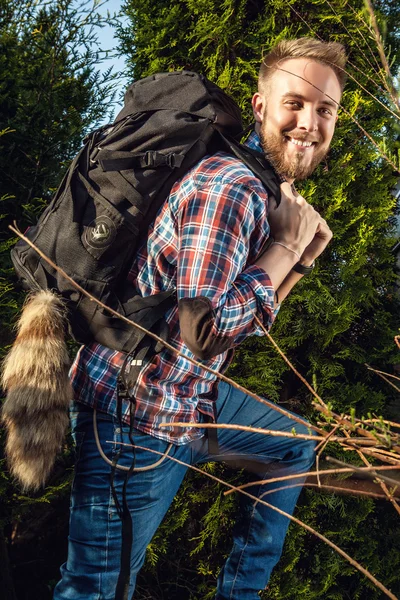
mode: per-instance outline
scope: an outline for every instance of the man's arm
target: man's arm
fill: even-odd
[[[267,195],[258,180],[250,178],[245,170],[241,176],[242,164],[232,166],[232,174],[213,183],[193,190],[192,194],[181,202],[174,212],[177,221],[178,243],[177,268],[177,286],[179,317],[182,339],[193,353],[203,359],[208,359],[239,343],[252,334],[263,334],[256,320],[255,315],[269,329],[275,317],[274,306],[274,291],[269,276],[264,270],[253,264],[269,232],[267,217]]]
[[[182,339],[194,355],[207,360],[241,342],[252,334],[262,335],[262,330],[257,323],[256,315],[268,330],[275,319],[275,289],[286,295],[298,278],[290,271],[307,247],[311,247],[317,231],[321,226],[321,216],[300,196],[287,197],[283,188],[282,200],[278,208],[271,202],[268,218],[275,243],[254,263],[248,266],[250,249],[257,255],[268,231],[266,220],[266,198],[247,186],[236,183],[220,183],[196,190],[179,212],[178,222],[179,240],[177,272],[177,286],[179,317]],[[266,224],[260,232],[260,222]],[[257,244],[259,249],[254,248],[253,244]]]
[[[271,235],[278,244],[272,244],[264,254],[256,260],[257,265],[264,269],[268,273],[277,295],[279,303],[283,301],[297,282],[304,276],[292,270],[297,261],[304,266],[310,266],[314,261],[324,250],[332,237],[332,233],[326,222],[313,207],[306,202],[304,198],[294,191],[288,183],[283,183],[281,187],[282,197],[278,208],[274,200],[270,201],[269,220],[271,231]]]

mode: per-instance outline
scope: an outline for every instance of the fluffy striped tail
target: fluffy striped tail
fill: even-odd
[[[2,411],[2,420],[7,431],[6,454],[11,472],[20,482],[24,490],[35,490],[44,485],[52,469],[57,454],[64,440],[68,424],[68,409],[72,396],[72,390],[68,377],[69,358],[65,341],[65,311],[62,301],[50,291],[41,291],[29,298],[23,309],[18,325],[18,334],[14,344],[3,364],[2,383],[7,395]]]

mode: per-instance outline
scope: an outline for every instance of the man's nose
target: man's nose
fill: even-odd
[[[305,130],[309,132],[315,132],[318,128],[318,116],[316,112],[311,107],[307,108],[305,107],[297,113],[298,119],[297,125],[299,129]]]

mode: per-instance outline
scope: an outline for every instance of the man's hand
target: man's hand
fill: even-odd
[[[307,266],[311,265],[316,258],[323,252],[330,241],[333,235],[326,221],[321,217],[321,221],[319,226],[311,243],[307,246],[302,254],[299,262],[303,265]]]
[[[332,237],[332,233],[326,222],[312,206],[286,182],[281,185],[281,204],[277,206],[275,200],[270,200],[268,218],[273,239],[292,249],[301,257],[300,262],[305,265],[310,265],[324,250]]]

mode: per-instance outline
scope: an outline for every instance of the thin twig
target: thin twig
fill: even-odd
[[[388,453],[383,454],[382,452],[377,449],[374,450],[363,447],[358,449],[362,449],[363,453],[376,459],[378,459],[389,464],[400,466],[400,460],[393,457]],[[356,448],[347,445],[343,442],[343,448],[352,451],[354,451]]]
[[[368,369],[374,372],[385,381],[392,387],[397,391],[400,392],[400,388],[392,382],[381,372],[371,368]],[[400,378],[395,378],[398,379]]]
[[[368,11],[370,15],[371,20],[373,29],[375,35],[375,39],[382,64],[387,76],[387,81],[393,101],[400,111],[400,100],[397,91],[394,86],[393,79],[387,59],[385,53],[381,35],[377,23],[375,13],[370,0],[365,0]]]
[[[324,440],[325,438],[312,435],[273,430],[269,430],[262,428],[257,428],[249,426],[234,424],[215,423],[181,422],[175,422],[171,423],[159,423],[160,428],[173,427],[186,428],[190,427],[202,429],[226,429],[250,432],[253,433],[257,433],[274,437],[282,437],[299,439],[310,440]]]
[[[316,471],[310,471],[300,474],[292,474],[273,478],[254,481],[243,484],[236,487],[240,490],[245,489],[249,487],[270,484],[283,481],[297,479],[317,475]],[[371,471],[391,470],[400,471],[400,466],[381,466],[365,468],[360,468],[360,473],[362,472],[366,478],[374,480],[375,476],[370,477],[369,475]],[[353,467],[349,466],[338,469],[325,469],[320,471],[320,475],[333,475],[347,473],[354,473]],[[233,490],[224,491],[224,495],[228,495],[232,493]]]
[[[368,57],[366,55],[350,32],[345,25],[338,14],[337,14],[335,10],[328,0],[324,0],[328,5],[332,11],[339,20],[341,24],[360,52],[362,56],[366,59],[373,72],[374,72],[378,75],[380,75],[381,68],[376,58],[374,53],[371,49],[367,41],[363,36],[362,32],[358,32],[362,35],[361,36],[366,44],[368,49],[371,53],[372,56],[375,61],[377,68],[376,72],[374,68]]]
[[[318,444],[319,445],[315,448],[316,456],[316,464],[317,478],[318,486],[321,486],[320,475],[320,470],[319,466],[320,462],[320,457],[322,453],[325,449],[328,443],[333,440],[333,435],[341,426],[340,424],[336,424],[328,434],[324,440]]]
[[[233,485],[209,473],[173,457],[152,449],[143,447],[138,445],[134,448],[147,451],[162,456],[166,456],[167,459],[172,460],[183,466],[187,467],[206,476],[222,485],[227,487],[244,495],[257,503],[260,503],[292,521],[305,529],[309,532],[317,537],[333,549],[344,558],[371,581],[373,582],[376,587],[382,591],[392,600],[399,600],[394,594],[379,581],[366,569],[330,540],[320,533],[294,516],[289,514],[275,506],[270,504],[243,490],[240,490]],[[133,447],[129,444],[115,441],[107,441],[110,443],[121,446]]]
[[[325,409],[328,410],[328,407],[312,386],[308,382],[300,373],[291,362],[277,344],[268,331],[257,314],[254,314],[254,318],[257,323],[263,332],[279,354],[290,368],[303,383],[312,394]],[[242,293],[237,286],[234,281],[230,281],[232,286],[239,294],[243,294]],[[212,261],[209,262],[221,272],[222,272],[219,266]]]
[[[328,436],[318,436],[298,433],[273,430],[269,430],[262,428],[257,428],[250,426],[226,423],[205,423],[193,422],[182,422],[162,423],[158,424],[160,428],[172,428],[170,427],[186,428],[191,427],[201,429],[226,429],[250,432],[277,437],[283,437],[325,442]],[[370,440],[363,437],[361,438],[350,438],[345,441],[351,444],[365,444],[368,446],[375,446],[379,443],[376,439]],[[341,436],[335,436],[330,439],[331,442],[343,442],[344,438]],[[339,423],[337,427],[341,427]]]
[[[378,73],[384,85],[391,100],[395,106],[397,105],[396,94],[393,95],[391,88],[388,81],[384,76],[374,53],[371,49],[370,51],[374,58],[378,66]],[[361,23],[365,26],[367,30],[370,34],[373,39],[377,38],[376,37],[375,33],[368,23],[365,20],[351,5],[351,4],[346,2],[347,6],[350,8],[353,13]],[[367,42],[362,33],[360,29],[359,31],[360,33],[369,48],[368,42]]]
[[[284,360],[290,367],[297,376],[312,394],[318,401],[321,405],[327,409],[327,405],[325,403],[308,381],[301,375],[279,347],[268,331],[264,328],[265,333],[268,339],[274,347]],[[261,326],[263,325],[256,315],[256,318]]]
[[[353,80],[356,84],[376,102],[384,108],[388,112],[400,122],[400,116],[393,111],[387,106],[377,97],[373,94],[353,76],[350,72],[345,69],[343,69],[337,65],[335,65],[336,68],[342,71],[347,74],[349,78]],[[328,63],[333,64],[334,63]],[[383,91],[384,94],[384,90]]]
[[[356,84],[394,116],[399,120],[399,116],[390,109],[384,104],[357,80],[348,70],[338,67],[338,65],[334,65],[348,75]],[[375,87],[390,100],[392,99],[389,91],[382,88],[375,80],[349,60],[347,60],[347,64],[367,78]],[[306,20],[295,10],[293,6],[289,4],[290,9],[300,18],[314,35],[319,39],[324,42],[326,41],[314,31]],[[381,70],[378,63],[377,63],[379,71],[378,73],[381,77]],[[383,80],[385,84],[386,86],[386,81]]]
[[[386,495],[367,491],[356,489],[334,486],[327,484],[317,484],[309,482],[305,482],[303,483],[293,484],[285,486],[264,492],[260,497],[261,498],[267,495],[270,495],[276,492],[298,487],[312,487],[316,488],[323,489],[335,492],[344,493],[351,495],[356,495],[376,498],[377,499],[384,499]]]
[[[145,333],[154,340],[161,343],[168,349],[176,355],[184,358],[193,364],[216,376],[220,380],[224,381],[240,391],[248,395],[257,401],[273,409],[294,421],[299,423],[319,433],[323,434],[323,430],[309,423],[300,417],[289,412],[277,405],[258,396],[226,376],[176,349],[176,348],[155,334],[109,307],[83,288],[71,277],[50,259],[18,229],[14,222],[14,227],[9,224],[9,229],[28,244],[49,264],[78,290],[84,295],[107,311],[123,321]]]
[[[365,365],[367,368],[367,369],[372,371],[376,373],[382,374],[392,378],[400,381],[400,377],[397,376],[380,370],[378,370],[365,363]]]
[[[385,483],[384,482],[384,478],[380,477],[377,480],[384,494],[392,504],[398,514],[400,515],[400,508],[398,504],[394,498],[392,493],[390,493]],[[361,450],[357,450],[358,455],[367,467],[372,466]],[[346,431],[343,432],[347,438],[351,435]],[[400,480],[399,483],[400,485]]]
[[[346,6],[351,9],[351,10],[353,13],[358,19],[366,28],[371,35],[372,37],[374,34],[374,33],[369,24],[365,20],[362,16],[362,15],[357,12],[351,5],[347,0],[346,0],[345,5]]]
[[[328,441],[330,440],[333,435],[337,430],[340,426],[340,424],[336,424],[324,439],[316,446],[315,450],[316,454],[319,450],[321,446],[325,446]]]
[[[375,457],[382,459],[380,458],[382,457],[377,455],[382,455],[389,456],[393,458],[395,458],[395,457],[392,452],[387,451],[381,448],[378,448],[378,447],[373,451],[375,452],[377,456]],[[400,457],[396,459],[400,462]]]
[[[400,480],[396,480],[391,478],[389,478],[383,475],[378,475],[375,469],[374,471],[370,471],[375,478],[379,478],[387,483],[396,487],[396,488],[400,486]],[[333,457],[327,456],[326,461],[336,465],[344,467],[349,465],[348,464]],[[363,469],[360,468],[353,465],[351,467],[355,473],[362,473]]]
[[[355,446],[359,445],[364,446],[376,448],[377,450],[380,449],[380,442],[376,440],[363,438],[347,437],[349,438],[345,440],[344,436],[339,438],[331,441],[339,441],[342,443],[350,444]],[[346,431],[345,429],[342,431]]]
[[[369,424],[372,423],[380,424],[380,423],[396,428],[400,428],[400,423],[398,423],[391,421],[378,418],[373,418],[375,419],[367,419],[361,420],[363,419],[356,419],[361,423]]]
[[[386,484],[380,478],[376,481],[378,481],[384,493],[384,494],[391,503],[398,514],[399,516],[400,514],[400,506],[398,502],[394,496],[394,493],[399,489],[400,483],[399,481],[399,484],[393,491],[389,490]]]
[[[353,424],[351,417],[341,416],[331,410],[327,410],[323,407],[315,403],[313,403],[314,408],[318,411],[330,418],[352,430],[362,437],[365,437],[375,441],[378,440],[381,444],[385,446],[387,445],[387,441],[384,437],[374,434],[369,431],[358,426],[355,421]]]

